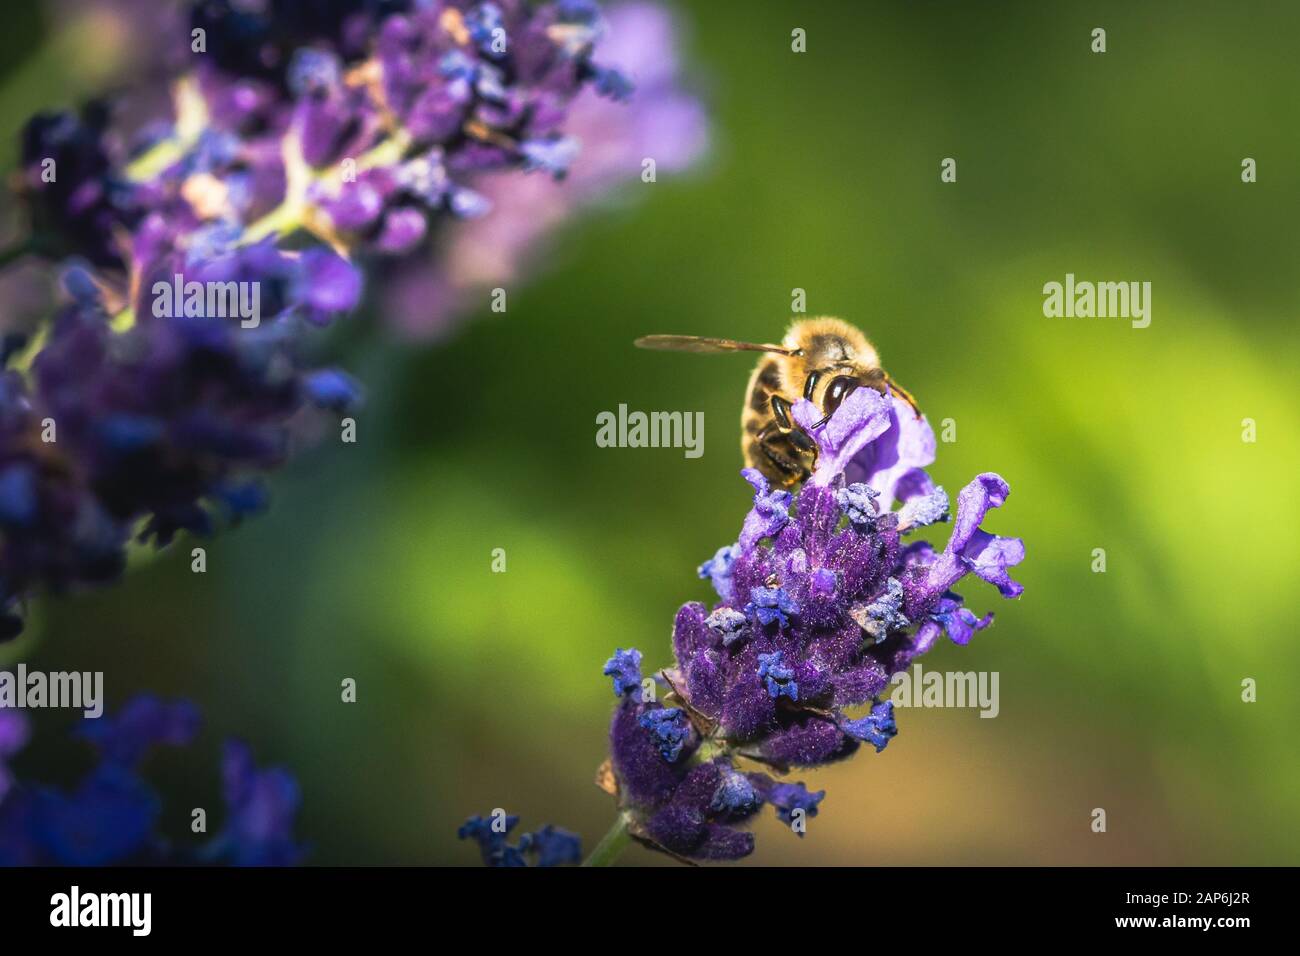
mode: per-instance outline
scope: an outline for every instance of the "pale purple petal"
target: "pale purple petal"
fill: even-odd
[[[815,486],[828,486],[833,479],[844,472],[850,461],[890,427],[890,403],[886,398],[871,388],[858,388],[850,394],[827,421],[821,422],[824,415],[818,407],[806,399],[799,400],[792,409],[793,420],[818,444],[818,457],[816,467],[809,483]]]
[[[917,417],[910,405],[891,393],[886,429],[877,440],[862,449],[845,470],[847,481],[865,483],[880,493],[879,505],[882,511],[890,510],[895,502],[931,490],[927,476],[917,472],[935,461],[936,439],[927,419]],[[863,393],[869,389],[857,389]]]
[[[1023,591],[1023,586],[1010,578],[1007,569],[1019,564],[1026,557],[1022,539],[996,536],[978,529],[961,551],[962,555],[976,575],[997,587],[1004,597],[1018,597]]]
[[[989,511],[1002,505],[1009,494],[1009,487],[1001,477],[993,473],[983,473],[971,481],[958,495],[957,512],[951,537],[942,555],[928,567],[922,588],[929,595],[942,593],[968,572],[973,572],[983,579],[995,585],[1005,597],[1017,597],[1024,588],[1008,576],[1007,569],[1021,562],[1024,557],[1024,547],[1020,539],[995,536],[981,530],[979,526]]]
[[[990,510],[1001,506],[1009,494],[1009,485],[996,473],[982,473],[964,487],[958,497],[957,514],[947,550],[955,552],[963,549],[973,536]]]

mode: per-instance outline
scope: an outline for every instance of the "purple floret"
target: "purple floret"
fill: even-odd
[[[819,805],[825,797],[825,791],[809,792],[803,783],[773,783],[765,777],[760,777],[760,785],[764,790],[765,799],[773,805],[780,820],[788,825],[796,820],[796,811],[801,811],[805,820],[817,815]],[[799,835],[803,836],[803,831],[799,830]]]
[[[690,725],[683,710],[674,707],[648,710],[642,713],[638,719],[639,725],[650,732],[657,744],[661,757],[669,763],[675,762],[680,756],[683,748],[690,737],[691,731]]]
[[[885,701],[873,705],[869,713],[858,719],[843,719],[840,724],[841,729],[855,739],[873,746],[878,753],[885,748],[889,740],[897,734],[897,728],[893,713],[894,707],[892,701]]]
[[[640,651],[635,649],[616,649],[614,656],[608,660],[602,673],[613,678],[613,691],[616,696],[622,696],[630,691],[639,689],[642,681],[640,666],[642,655]]]

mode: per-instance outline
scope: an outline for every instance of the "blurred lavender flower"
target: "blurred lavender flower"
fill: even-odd
[[[287,451],[292,419],[312,401],[346,413],[359,396],[359,388],[341,377],[325,395],[314,381],[321,372],[300,371],[295,357],[302,304],[291,304],[255,329],[242,329],[237,322],[205,316],[150,317],[125,332],[114,332],[100,297],[84,275],[73,272],[68,283],[80,297],[59,311],[26,377],[10,369],[0,381],[0,528],[5,538],[0,560],[0,634],[11,636],[21,628],[16,606],[28,591],[42,585],[54,591],[112,580],[125,565],[125,548],[133,533],[165,546],[180,529],[203,535],[212,529],[215,514],[234,521],[260,506],[262,495],[256,474],[281,462]],[[253,245],[240,254],[285,257],[274,250]],[[221,268],[220,257],[204,262],[199,272]]]
[[[13,785],[13,776],[5,761],[23,749],[29,738],[30,731],[26,717],[15,710],[0,709],[0,805]]]
[[[509,836],[519,822],[518,816],[497,814],[487,819],[477,815],[467,819],[458,830],[459,839],[472,839],[478,844],[484,865],[495,867],[527,867],[531,858],[535,866],[546,867],[580,862],[581,857],[581,841],[576,835],[548,824],[534,832],[523,834],[515,845],[508,843]]]
[[[685,859],[737,859],[753,851],[753,835],[734,827],[767,802],[787,824],[813,817],[825,793],[809,793],[802,784],[779,783],[769,775],[849,757],[864,742],[880,752],[897,732],[892,703],[881,699],[893,674],[905,669],[944,632],[961,645],[993,617],[976,618],[950,589],[970,572],[996,586],[1004,597],[1017,597],[1023,589],[1008,574],[1025,556],[1020,539],[995,536],[980,527],[989,511],[1004,504],[1010,489],[995,473],[980,474],[960,492],[950,540],[940,553],[923,541],[902,542],[902,534],[947,517],[947,498],[922,469],[934,459],[931,427],[899,398],[859,388],[826,420],[809,401],[796,404],[793,416],[818,444],[818,466],[796,497],[772,489],[757,471],[742,472],[755,492],[737,544],[723,549],[701,569],[721,599],[712,609],[694,601],[680,608],[673,628],[675,666],[662,672],[672,692],[663,703],[633,692],[640,682],[627,673],[631,650],[617,656],[622,691],[610,731],[611,759],[605,781],[633,838]],[[767,768],[740,773],[741,761]]]
[[[132,227],[141,214],[134,187],[114,164],[121,158],[113,154],[106,138],[110,115],[104,103],[92,103],[79,116],[68,113],[40,113],[29,120],[23,130],[21,149],[21,194],[26,198],[31,234],[39,245],[38,251],[55,259],[76,254],[96,266],[121,266],[114,232]]]
[[[223,791],[228,811],[227,822],[210,847],[204,851],[207,858],[226,861],[238,866],[289,866],[300,862],[305,851],[293,838],[294,821],[301,802],[300,789],[295,779],[283,768],[258,769],[254,763],[251,750],[244,742],[233,740],[226,742],[222,765]]]
[[[11,324],[5,329],[0,408],[0,639],[18,634],[27,595],[110,581],[121,572],[133,536],[164,546],[180,531],[201,535],[262,506],[262,476],[283,461],[311,406],[340,416],[354,413],[362,390],[343,371],[311,365],[311,332],[359,305],[362,261],[373,266],[437,246],[448,256],[462,243],[516,257],[520,226],[542,221],[528,211],[528,191],[542,181],[584,196],[653,154],[666,170],[690,161],[703,141],[698,106],[674,91],[671,30],[662,13],[640,4],[619,13],[621,40],[605,46],[606,22],[594,0],[470,2],[466,0],[343,0],[306,4],[285,0],[197,0],[161,23],[178,27],[175,38],[163,37],[141,75],[174,80],[173,108],[122,132],[102,103],[73,114],[41,114],[25,128],[18,194],[29,224],[24,250],[60,264],[69,299],[46,329]],[[256,288],[261,315],[247,327],[213,305],[212,288]],[[456,221],[503,219],[502,234],[442,235]],[[208,297],[159,310],[159,296],[172,285],[208,289]],[[633,99],[634,83],[612,66],[606,51],[627,60],[647,86],[644,100]],[[139,21],[137,0],[115,0],[98,14]],[[596,147],[590,163],[575,167],[584,137]],[[496,206],[522,210],[522,221],[490,215]],[[432,269],[455,273],[445,260]]]
[[[76,735],[93,745],[100,762],[70,791],[14,779],[0,762],[0,865],[100,866],[117,864],[224,863],[235,865],[294,865],[304,853],[291,834],[300,799],[296,784],[283,769],[256,770],[246,745],[230,741],[225,762],[227,821],[221,833],[201,847],[176,848],[156,830],[162,808],[158,796],[139,774],[139,765],[154,747],[164,744],[178,747],[190,745],[199,730],[198,710],[185,701],[166,702],[148,695],[131,699],[118,713],[81,721]],[[0,710],[0,761],[25,746],[28,734],[26,718],[20,711]]]
[[[446,336],[460,316],[482,305],[481,291],[516,281],[536,266],[544,237],[586,207],[614,196],[615,188],[639,181],[644,159],[654,159],[658,175],[678,173],[697,163],[707,150],[708,132],[703,105],[681,89],[680,29],[670,11],[657,3],[633,1],[609,5],[597,50],[631,80],[634,90],[626,101],[597,86],[585,86],[568,106],[567,139],[580,147],[562,181],[546,175],[515,179],[475,176],[468,181],[493,209],[491,215],[446,223],[445,233],[432,249],[433,263],[412,259],[390,263],[384,314],[402,331],[418,339]]]

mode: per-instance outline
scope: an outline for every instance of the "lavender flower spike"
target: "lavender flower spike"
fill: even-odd
[[[536,232],[557,219],[534,200],[563,209],[623,175],[653,151],[666,168],[683,166],[704,148],[699,104],[677,93],[671,53],[674,33],[666,13],[638,3],[619,12],[650,31],[652,64],[633,62],[651,95],[623,120],[637,84],[600,49],[607,24],[594,0],[250,2],[193,0],[162,18],[144,70],[150,88],[175,90],[170,111],[137,90],[124,103],[137,122],[120,127],[106,105],[34,116],[24,128],[16,193],[29,229],[15,248],[50,262],[65,275],[65,301],[48,323],[6,338],[0,358],[0,641],[17,636],[28,596],[105,584],[122,574],[133,535],[163,548],[179,534],[205,535],[262,507],[267,497],[261,481],[313,427],[312,412],[352,416],[361,402],[362,386],[340,369],[314,367],[308,359],[314,332],[358,307],[364,291],[360,262],[391,278],[398,257],[418,254],[435,287],[481,286],[484,271],[452,277],[473,259],[515,264]],[[238,316],[213,292],[238,288]],[[495,206],[513,208],[515,218],[492,223]],[[596,147],[589,167],[581,165],[583,140]],[[644,51],[627,37],[615,57]],[[484,224],[479,234],[457,231],[470,219]],[[207,41],[202,52],[191,48],[191,29]],[[421,295],[418,310],[427,315],[436,296]]]
[[[674,666],[664,671],[670,690],[662,702],[622,695],[610,727],[611,759],[601,784],[619,800],[620,826],[647,846],[690,860],[736,860],[753,850],[753,836],[738,828],[766,802],[801,837],[825,793],[777,779],[793,768],[818,766],[853,755],[865,743],[880,754],[898,731],[892,702],[882,699],[892,675],[906,668],[944,632],[961,645],[990,624],[991,614],[978,619],[951,590],[969,572],[995,585],[1004,597],[1017,597],[1023,589],[1008,573],[1025,555],[1020,539],[995,536],[979,527],[990,510],[1005,503],[1010,489],[995,473],[981,474],[959,492],[951,537],[940,554],[923,541],[902,542],[901,536],[947,518],[948,498],[923,469],[933,460],[933,432],[898,398],[862,387],[851,393],[828,420],[807,400],[795,404],[794,419],[817,444],[817,467],[795,497],[770,490],[760,474],[743,472],[756,492],[736,544],[723,549],[700,570],[716,586],[718,604],[687,603],[678,611],[673,632]]]

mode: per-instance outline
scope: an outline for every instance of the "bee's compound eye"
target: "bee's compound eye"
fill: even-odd
[[[858,379],[850,376],[838,376],[831,381],[826,390],[823,403],[823,410],[828,415],[833,414],[847,396],[862,384]]]

